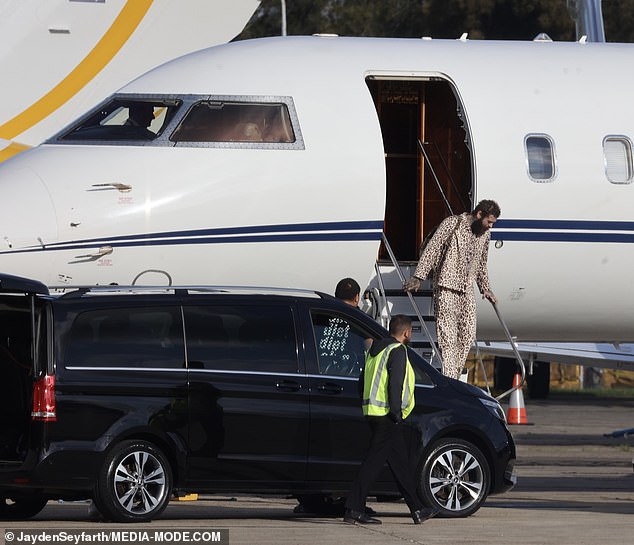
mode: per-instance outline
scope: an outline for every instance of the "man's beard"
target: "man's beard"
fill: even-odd
[[[471,229],[473,234],[478,237],[483,235],[486,231],[486,228],[484,227],[483,220],[481,219],[476,219],[472,221],[471,225]]]

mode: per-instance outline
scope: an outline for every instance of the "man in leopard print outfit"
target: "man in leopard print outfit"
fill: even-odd
[[[487,267],[488,248],[490,239],[490,229],[495,223],[500,214],[500,209],[497,203],[491,200],[484,200],[477,204],[473,212],[448,217],[442,222],[422,253],[413,277],[404,284],[404,290],[415,291],[420,288],[421,283],[433,270],[434,309],[438,342],[442,358],[443,374],[456,379],[459,377],[475,337],[476,327],[476,310],[473,288],[475,280],[483,297],[496,304],[496,298],[490,288]]]

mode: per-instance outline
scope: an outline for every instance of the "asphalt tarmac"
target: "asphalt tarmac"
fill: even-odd
[[[268,545],[304,544],[379,545],[412,543],[416,544],[439,545],[467,543],[471,545],[618,545],[634,543],[634,438],[611,438],[603,434],[634,427],[634,399],[582,399],[572,397],[538,401],[525,400],[529,425],[510,426],[518,446],[518,484],[513,490],[502,495],[490,497],[476,514],[466,519],[433,519],[420,526],[413,525],[403,502],[369,502],[384,524],[368,526],[347,525],[337,518],[313,517],[293,513],[295,500],[282,497],[228,496],[205,496],[193,502],[172,502],[160,518],[148,524],[125,525],[90,521],[88,503],[66,503],[50,502],[38,516],[27,522],[4,522],[3,529],[56,530],[133,530],[143,537],[142,531],[229,530],[229,544]]]

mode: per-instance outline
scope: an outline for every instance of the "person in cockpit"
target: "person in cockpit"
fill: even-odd
[[[128,108],[128,119],[124,122],[124,126],[136,128],[139,132],[138,136],[140,137],[144,136],[148,138],[152,138],[157,137],[155,133],[149,129],[149,127],[154,119],[154,105],[147,103],[131,103]]]

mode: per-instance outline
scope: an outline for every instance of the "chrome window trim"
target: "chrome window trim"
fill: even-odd
[[[68,366],[64,365],[64,370],[75,371],[129,371],[152,372],[166,372],[170,373],[179,372],[191,372],[210,374],[225,374],[252,375],[286,377],[305,377],[306,375],[298,370],[296,373],[266,372],[262,371],[234,370],[210,369],[184,368],[157,368],[143,367],[97,366],[93,367],[89,366]]]
[[[276,377],[305,377],[311,379],[320,379],[328,378],[353,382],[358,382],[359,377],[346,377],[335,375],[305,374],[298,371],[297,373],[286,373],[257,371],[235,370],[209,369],[178,368],[158,368],[124,367],[115,367],[101,366],[97,367],[81,366],[69,366],[63,365],[64,369],[70,371],[130,371],[175,373],[173,372],[212,374],[247,375],[267,376]],[[430,385],[416,384],[415,388],[437,388],[436,384]]]
[[[191,370],[184,367],[178,368],[166,368],[144,367],[135,367],[129,366],[125,367],[117,366],[69,366],[64,363],[63,368],[69,371],[130,371],[153,372],[167,372],[171,373],[178,372],[187,372]]]

